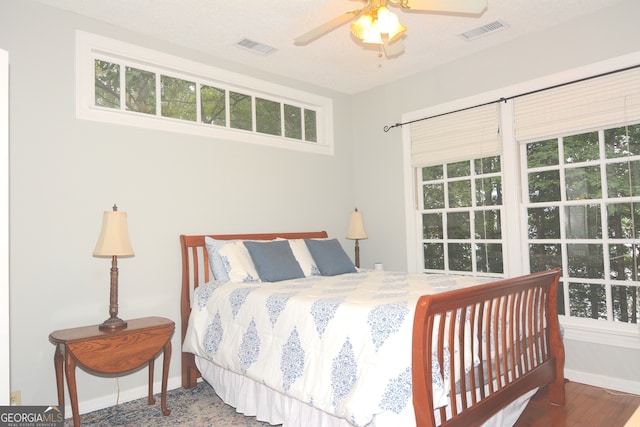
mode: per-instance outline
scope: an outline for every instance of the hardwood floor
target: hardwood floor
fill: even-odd
[[[548,402],[546,389],[542,389],[534,396],[514,427],[623,427],[640,405],[640,396],[586,385],[568,381],[565,386],[566,396],[566,403],[564,407],[551,406]]]

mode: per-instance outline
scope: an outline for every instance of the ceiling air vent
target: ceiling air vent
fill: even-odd
[[[261,43],[257,42],[244,38],[244,39],[240,40],[236,45],[242,48],[252,51],[252,52],[261,54],[266,56],[278,50],[278,49],[272,47]]]
[[[466,32],[459,35],[462,39],[467,40],[471,40],[479,38],[503,29],[507,28],[507,25],[503,21],[499,20],[471,30]]]

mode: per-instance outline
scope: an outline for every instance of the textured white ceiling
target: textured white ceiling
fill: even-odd
[[[408,29],[404,37],[405,53],[393,59],[379,57],[377,48],[366,48],[350,35],[348,23],[306,46],[297,46],[292,42],[294,38],[348,10],[361,8],[365,3],[356,0],[104,0],[36,0],[43,3],[113,24],[142,34],[204,52],[210,55],[348,94],[354,94],[403,77],[434,67],[530,33],[538,32],[613,5],[624,0],[488,0],[488,9],[479,17],[468,17],[408,12],[396,7],[391,8]],[[509,28],[472,41],[464,41],[457,35],[497,20],[503,21]],[[260,55],[235,46],[244,37],[279,49],[269,56]]]

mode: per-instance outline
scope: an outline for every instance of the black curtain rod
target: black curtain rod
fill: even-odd
[[[385,133],[396,127],[400,127],[417,122],[439,117],[468,110],[500,102],[505,102],[512,99],[537,93],[552,89],[590,80],[601,77],[626,71],[640,67],[640,64],[624,68],[603,73],[575,80],[535,90],[515,95],[508,97],[504,97],[497,100],[487,102],[480,104],[435,115],[412,120],[407,122],[399,123],[389,126],[384,126],[383,130]]]

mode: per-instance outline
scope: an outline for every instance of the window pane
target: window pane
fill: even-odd
[[[456,271],[472,271],[472,260],[471,243],[449,243],[447,247],[448,247],[448,255],[449,269]]]
[[[226,126],[226,107],[225,90],[209,86],[203,85],[200,90],[201,102],[201,122],[221,126]]]
[[[452,213],[447,213],[447,237],[450,239],[470,239],[471,235],[470,230],[470,216],[469,212],[456,212]]]
[[[120,96],[121,92],[120,87],[120,65],[104,61],[95,60],[95,105],[103,107],[120,109]]]
[[[565,227],[567,238],[574,239],[598,239],[602,238],[602,230],[600,205],[585,205],[581,206],[567,206],[565,209]]]
[[[488,244],[476,244],[476,265],[477,271],[491,273],[503,273],[503,265],[502,261],[503,257],[502,252],[502,245],[490,243]]]
[[[422,180],[427,181],[443,179],[444,176],[443,171],[443,165],[438,165],[436,166],[426,167],[422,168]]]
[[[126,106],[128,110],[150,114],[156,114],[156,74],[154,73],[141,70],[129,67],[126,67],[125,76],[126,84]]]
[[[246,130],[253,130],[252,119],[252,115],[251,96],[235,92],[230,92],[229,96],[230,102],[230,125],[232,128]]]
[[[625,162],[608,164],[606,168],[607,174],[607,188],[609,197],[628,197],[632,196],[636,197],[640,196],[640,161],[633,161],[629,162]]]
[[[562,266],[562,258],[561,245],[557,244],[530,244],[529,248],[530,268],[531,272],[539,272]]]
[[[196,121],[196,83],[166,76],[161,76],[161,115],[165,117],[175,118],[185,120]]]
[[[602,192],[600,172],[600,166],[590,166],[592,167],[587,167],[568,169],[566,171],[566,188],[567,200],[596,199],[602,197]]]
[[[528,208],[528,235],[530,239],[557,239],[561,237],[560,228],[560,223],[559,208],[556,206],[547,206],[549,207],[537,208]]]
[[[551,139],[551,140],[535,142],[527,144],[526,148],[527,150],[527,167],[532,168],[557,165],[559,164],[558,147],[558,143],[557,139]]]
[[[564,284],[561,280],[558,284],[556,301],[557,303],[557,311],[559,315],[565,315]]]
[[[617,204],[611,204],[607,205],[607,215],[609,238],[623,238],[630,239],[640,236],[640,203],[621,203]]]
[[[443,232],[442,213],[432,213],[430,214],[423,214],[423,239],[441,239],[444,237]]]
[[[312,110],[304,109],[305,131],[305,141],[313,142],[317,142],[317,137],[316,112]]]
[[[603,285],[578,283],[571,283],[569,286],[570,312],[571,316],[596,319],[607,319],[605,287]]]
[[[448,202],[450,208],[461,207],[467,207],[472,206],[471,181],[469,180],[464,180],[460,181],[452,181],[448,183]]]
[[[599,279],[604,279],[604,270],[603,249],[602,245],[596,244],[567,244],[568,270],[568,275],[571,277]]]
[[[502,205],[502,195],[501,176],[495,176],[487,178],[476,179],[476,202],[477,206],[483,206]]]
[[[586,134],[563,137],[564,149],[564,157],[566,163],[576,163],[599,159],[599,141],[597,132],[584,133]]]
[[[475,174],[481,174],[496,173],[501,171],[501,156],[493,156],[480,159],[475,159],[474,163]]]
[[[302,139],[302,108],[284,104],[285,126],[285,137],[292,138],[300,140]]]
[[[261,133],[273,135],[282,135],[281,124],[281,104],[273,101],[260,98],[256,98],[256,130]]]
[[[444,247],[442,243],[423,243],[424,259],[424,268],[429,269],[444,270]]]
[[[499,210],[483,210],[481,211],[475,211],[475,236],[479,239],[501,239],[501,216]]]
[[[640,155],[640,124],[636,124],[612,129],[608,129],[604,131],[605,145],[605,154],[606,158],[616,158],[629,156]]]
[[[450,178],[455,177],[459,177],[470,176],[470,161],[464,161],[448,164],[447,165],[447,176]]]
[[[614,285],[612,288],[613,310],[613,318],[617,321],[636,324],[638,319],[638,301],[639,291],[638,287],[632,286],[618,286]]]
[[[612,280],[633,281],[638,281],[638,272],[639,262],[638,258],[640,254],[640,246],[628,243],[630,244],[611,244],[609,247],[610,271],[610,275]]]
[[[541,202],[558,201],[561,199],[560,184],[560,174],[558,170],[553,170],[549,171],[528,173],[529,193],[529,198],[530,202]]]
[[[424,209],[435,209],[444,208],[445,205],[444,200],[444,184],[440,183],[438,184],[427,184],[423,186]]]

